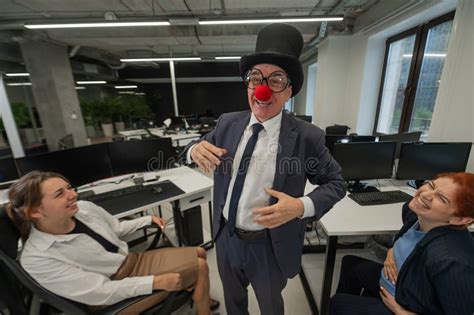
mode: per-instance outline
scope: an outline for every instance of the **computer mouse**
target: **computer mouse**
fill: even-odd
[[[152,189],[153,193],[159,194],[163,192],[163,189],[160,187],[153,187]]]

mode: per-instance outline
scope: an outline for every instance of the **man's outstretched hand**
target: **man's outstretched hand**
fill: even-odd
[[[227,150],[223,149],[224,148],[219,148],[206,141],[202,141],[192,147],[191,156],[192,160],[202,169],[207,172],[211,170],[215,170],[215,169],[220,163],[219,157],[220,158],[227,154]]]

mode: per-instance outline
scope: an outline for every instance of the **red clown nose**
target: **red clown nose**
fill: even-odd
[[[266,85],[260,85],[256,87],[255,90],[254,94],[257,99],[261,101],[266,101],[270,99],[272,95],[272,92],[270,88]]]

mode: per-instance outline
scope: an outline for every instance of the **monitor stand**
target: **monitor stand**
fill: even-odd
[[[376,187],[368,185],[364,183],[362,183],[358,180],[348,184],[348,188],[347,188],[349,192],[354,193],[372,192],[376,192],[379,191]]]
[[[425,182],[425,180],[411,180],[407,181],[407,186],[409,186],[415,189],[419,189]]]

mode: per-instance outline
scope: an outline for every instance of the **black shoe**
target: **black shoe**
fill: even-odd
[[[220,302],[216,300],[211,298],[210,306],[210,310],[213,311],[219,308],[220,304]]]

